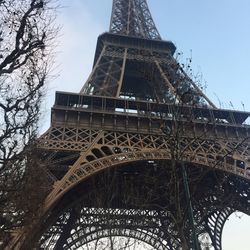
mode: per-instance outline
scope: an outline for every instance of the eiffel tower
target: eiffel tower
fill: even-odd
[[[113,0],[113,5],[109,32],[101,34],[98,38],[92,72],[79,93],[56,92],[55,103],[52,109],[51,126],[39,139],[39,149],[51,182],[51,190],[44,202],[41,219],[28,229],[24,230],[17,236],[8,249],[27,249],[28,244],[32,244],[36,249],[80,249],[90,243],[105,238],[119,237],[132,238],[145,243],[156,249],[209,249],[222,250],[221,239],[224,223],[233,212],[238,211],[250,215],[250,147],[249,143],[250,127],[244,124],[250,113],[220,109],[214,105],[185,71],[182,66],[174,57],[176,46],[170,41],[162,40],[151,16],[146,0]],[[209,246],[205,246],[204,238],[208,239]]]

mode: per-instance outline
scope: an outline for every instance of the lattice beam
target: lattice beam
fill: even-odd
[[[117,34],[141,37],[149,39],[155,39],[160,40],[161,38],[152,18],[149,10],[147,4],[146,0],[113,0],[113,6],[110,27],[110,32]]]
[[[106,131],[100,132],[85,130],[81,133],[83,142],[75,144],[72,138],[81,138],[78,136],[74,135],[75,129],[68,133],[69,139],[63,136],[65,141],[67,141],[68,149],[65,146],[64,150],[69,150],[74,151],[75,146],[70,145],[84,145],[83,149],[79,146],[78,150],[82,152],[80,157],[73,165],[63,179],[55,185],[55,189],[51,195],[49,200],[52,201],[57,192],[65,190],[72,185],[72,186],[95,173],[102,170],[119,164],[123,164],[128,162],[142,160],[172,159],[175,156],[178,160],[178,155],[174,156],[170,154],[175,141],[174,137],[168,136],[137,134],[122,132],[111,132]],[[200,165],[207,166],[213,169],[219,169],[228,172],[250,179],[250,167],[249,163],[246,159],[250,152],[250,148],[249,141],[242,142],[242,144],[237,141],[215,140],[210,140],[203,138],[187,138],[183,136],[179,140],[181,159],[191,163]],[[55,142],[59,143],[56,137]],[[43,142],[47,145],[49,143]]]

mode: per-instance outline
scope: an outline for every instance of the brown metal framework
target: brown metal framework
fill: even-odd
[[[175,47],[172,42],[162,40],[155,26],[145,0],[113,0],[113,8],[109,33],[102,34],[98,39],[93,69],[86,83],[79,94],[71,93],[57,92],[55,103],[52,109],[51,126],[39,139],[39,149],[51,184],[51,191],[45,200],[40,219],[30,230],[23,230],[13,241],[7,249],[23,249],[31,243],[39,249],[76,249],[98,239],[114,236],[124,236],[134,238],[147,243],[157,249],[181,249],[185,237],[190,250],[192,242],[187,210],[180,172],[180,161],[186,164],[197,232],[202,247],[202,235],[208,235],[214,250],[221,250],[221,236],[224,224],[230,214],[237,210],[250,214],[250,137],[250,126],[244,124],[250,113],[218,109],[205,95],[174,58]],[[181,226],[177,219],[180,213],[183,217]]]
[[[127,0],[129,1],[122,0],[114,0],[113,4],[110,27],[110,32],[116,34],[120,34],[128,36],[134,36],[143,38],[161,40],[161,38],[152,18],[149,10],[146,1],[142,0]]]

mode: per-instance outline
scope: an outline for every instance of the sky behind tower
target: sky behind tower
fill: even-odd
[[[194,73],[201,75],[202,83],[207,86],[205,91],[208,96],[218,107],[231,109],[250,110],[250,65],[249,61],[250,55],[250,0],[147,0],[154,20],[163,39],[173,41],[177,47],[177,51],[183,52],[182,59],[192,58],[192,66]],[[108,30],[112,4],[112,0],[60,0],[62,7],[59,12],[59,22],[62,26],[62,31],[59,40],[60,45],[58,49],[57,66],[56,71],[60,75],[49,86],[48,97],[44,106],[43,130],[49,127],[50,110],[54,100],[54,94],[55,90],[74,92],[79,92],[91,71],[96,46],[97,36]],[[248,241],[248,233],[250,229],[250,219],[246,216],[239,220],[234,216],[226,224],[223,236],[223,250],[249,250]]]

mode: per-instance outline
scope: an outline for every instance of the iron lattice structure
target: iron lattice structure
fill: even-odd
[[[51,185],[51,190],[46,199],[39,218],[30,230],[23,230],[13,241],[8,249],[26,249],[31,242],[37,249],[77,249],[84,246],[88,243],[106,237],[121,236],[133,238],[147,243],[155,249],[192,249],[192,230],[187,210],[188,203],[185,197],[183,179],[180,166],[185,163],[195,223],[195,232],[203,249],[203,235],[209,238],[211,249],[221,250],[221,237],[224,224],[231,213],[237,210],[250,215],[250,146],[249,141],[250,127],[244,124],[250,113],[218,109],[214,105],[186,73],[174,57],[175,47],[172,42],[162,40],[156,28],[145,0],[113,0],[110,31],[99,36],[95,56],[93,69],[80,94],[57,92],[55,103],[52,109],[51,127],[39,139],[39,148]]]

